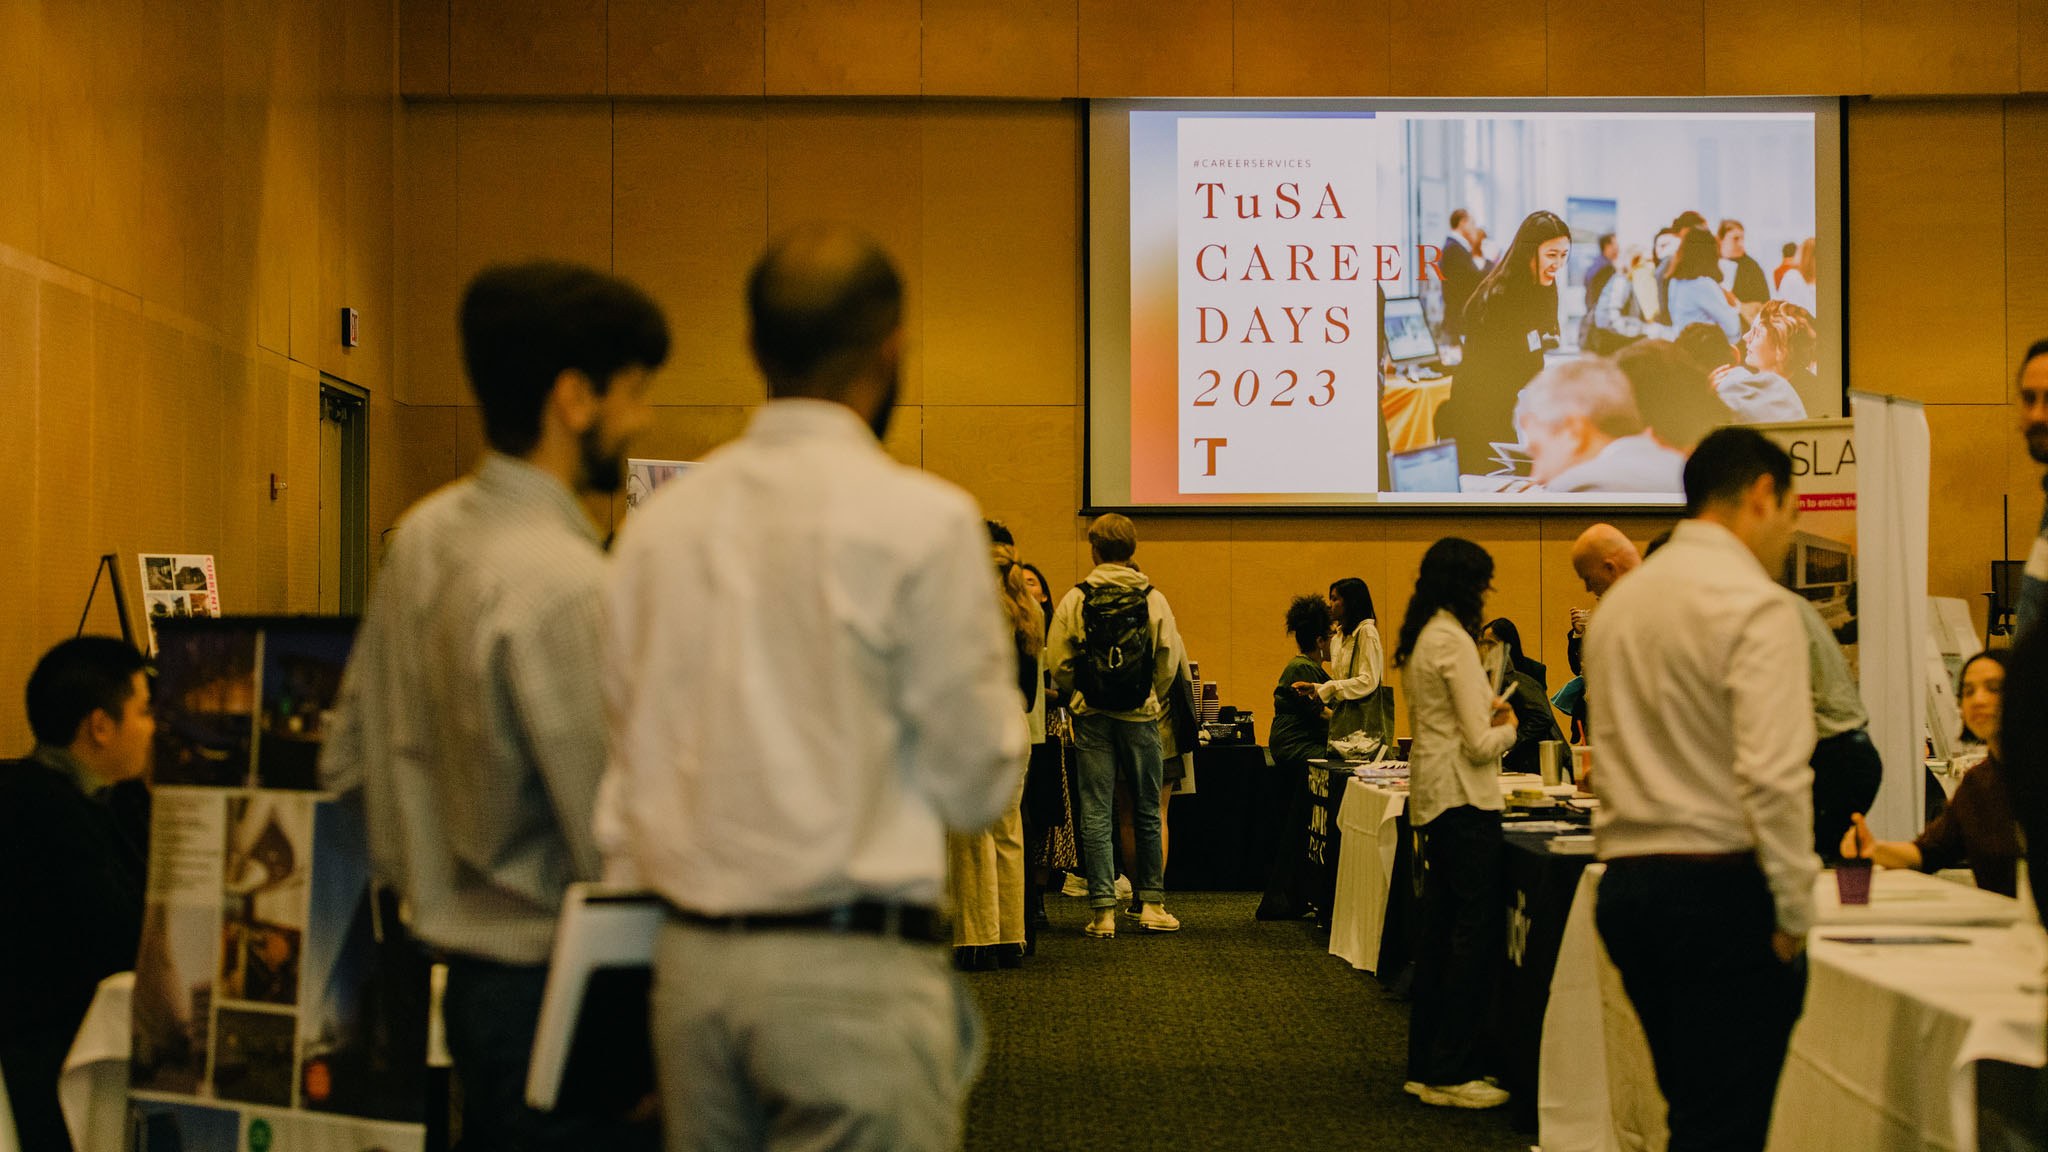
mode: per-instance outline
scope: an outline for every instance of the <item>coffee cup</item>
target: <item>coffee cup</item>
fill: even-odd
[[[1840,904],[1846,906],[1859,906],[1869,904],[1874,863],[1866,857],[1844,859],[1834,868]]]

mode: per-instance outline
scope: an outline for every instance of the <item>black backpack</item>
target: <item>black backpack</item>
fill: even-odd
[[[1075,683],[1090,711],[1129,712],[1142,708],[1151,696],[1153,684],[1153,648],[1149,612],[1149,585],[1132,588],[1111,584],[1077,584],[1083,594],[1081,652]]]

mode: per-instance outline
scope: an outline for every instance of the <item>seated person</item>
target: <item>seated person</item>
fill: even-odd
[[[1647,427],[1658,443],[1683,454],[1688,454],[1706,434],[1714,429],[1738,422],[1737,417],[1712,389],[1706,371],[1671,343],[1661,340],[1643,340],[1617,353],[1613,362],[1629,380],[1639,411]],[[1710,325],[1701,327],[1718,343],[1720,330]],[[1725,343],[1720,344],[1724,352],[1732,352]]]
[[[1313,802],[1309,789],[1307,760],[1328,756],[1330,712],[1314,689],[1330,679],[1322,664],[1331,639],[1332,617],[1327,600],[1311,595],[1293,599],[1284,621],[1298,651],[1282,671],[1273,694],[1274,714],[1268,745],[1276,769],[1287,777],[1289,803],[1284,807],[1283,823],[1271,831],[1276,854],[1269,865],[1266,891],[1255,916],[1263,920],[1300,918],[1312,909],[1306,861],[1309,810]]]
[[[152,760],[154,729],[144,657],[127,643],[107,637],[80,637],[58,644],[40,660],[27,683],[27,713],[37,745],[27,759],[0,764],[0,923],[8,927],[0,941],[0,1064],[25,1152],[67,1152],[71,1145],[55,1092],[62,1064],[102,978],[135,966],[143,911],[145,860],[126,822],[105,803],[104,792],[116,784],[143,778]]]
[[[1817,339],[1811,315],[1797,305],[1781,301],[1767,301],[1742,340],[1743,364],[1717,367],[1712,374],[1713,388],[1744,423],[1766,423],[1805,420],[1808,412],[1797,385],[1813,383]]]
[[[1912,842],[1877,842],[1859,813],[1840,846],[1845,857],[1870,857],[1880,866],[1934,872],[1967,864],[1980,888],[2010,896],[2016,895],[2019,842],[1998,736],[2000,701],[2006,669],[2004,652],[1984,651],[1971,659],[1962,671],[1963,710],[1971,726],[1988,737],[1992,755],[1966,773],[1944,811]]]
[[[1582,357],[1549,364],[1521,391],[1516,406],[1514,423],[1531,459],[1530,479],[1552,492],[1682,492],[1683,455],[1659,443],[1646,429],[1628,378],[1612,362]]]
[[[1515,741],[1503,758],[1503,770],[1510,773],[1538,774],[1540,745],[1545,740],[1563,741],[1563,735],[1552,712],[1549,698],[1539,681],[1529,673],[1521,654],[1518,628],[1505,618],[1499,618],[1483,626],[1478,642],[1483,667],[1487,670],[1495,695],[1505,695],[1515,715],[1518,729]]]

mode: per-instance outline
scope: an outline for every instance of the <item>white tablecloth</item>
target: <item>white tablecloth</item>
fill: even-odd
[[[1405,810],[1406,790],[1370,784],[1353,776],[1349,781],[1337,816],[1341,836],[1335,895],[1332,911],[1330,953],[1369,973],[1376,970],[1398,840],[1398,816]]]
[[[1365,971],[1376,972],[1398,842],[1398,818],[1405,809],[1407,788],[1369,784],[1353,776],[1349,781],[1338,814],[1341,843],[1331,921],[1330,953]],[[1541,787],[1540,778],[1529,774],[1508,774],[1500,777],[1503,797],[1519,789]]]
[[[1593,921],[1595,894],[1604,865],[1594,864],[1583,873],[1568,919],[1544,1024],[1539,1063],[1539,1138],[1545,1152],[1656,1152],[1666,1146],[1665,1107],[1640,1025],[1600,942]],[[1823,930],[1860,925],[2005,926],[2025,919],[2021,905],[2012,899],[1910,871],[1881,870],[1873,876],[1871,904],[1845,907],[1838,901],[1833,874],[1824,872],[1815,880],[1816,920]],[[1841,1011],[1816,998],[1810,988],[1805,1020],[1824,1028]],[[1877,1147],[1825,1141],[1812,1147]]]
[[[1818,930],[1811,939],[1806,1011],[1793,1034],[1774,1115],[1769,1147],[1775,1152],[1827,1147],[1879,1150],[1966,1152],[1977,1148],[1976,1061],[1990,1059],[2032,1067],[2043,1066],[2048,1006],[2042,983],[2048,948],[2037,923],[2021,922],[1997,929],[1890,925],[1857,930],[1873,937],[1938,934],[1966,945],[1866,945],[1828,940],[1842,930]]]

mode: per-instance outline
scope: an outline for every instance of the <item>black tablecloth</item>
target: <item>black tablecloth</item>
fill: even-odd
[[[1502,1085],[1511,1095],[1512,1120],[1520,1131],[1536,1131],[1538,1067],[1543,1022],[1551,982],[1572,900],[1584,868],[1595,859],[1591,854],[1554,851],[1550,842],[1555,833],[1519,834],[1511,821],[1506,826],[1502,889],[1508,917],[1507,945],[1503,968],[1501,1027]]]
[[[1261,891],[1276,850],[1275,835],[1278,824],[1271,814],[1285,810],[1291,783],[1268,766],[1264,748],[1256,745],[1201,746],[1194,754],[1195,793],[1173,796],[1167,809],[1169,840],[1166,884],[1169,891]]]

